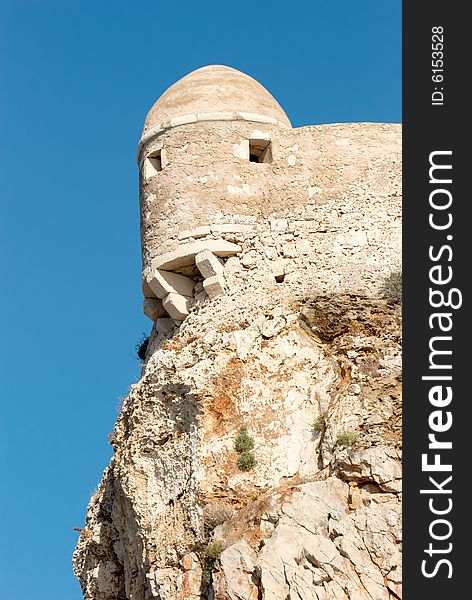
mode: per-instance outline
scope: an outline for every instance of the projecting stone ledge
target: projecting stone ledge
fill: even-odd
[[[175,293],[170,293],[162,300],[162,304],[164,308],[170,316],[175,320],[179,321],[183,320],[188,316],[191,304],[191,299],[180,295]]]
[[[143,304],[143,311],[146,316],[153,321],[155,321],[159,318],[163,317],[167,314],[165,310],[162,305],[162,303],[159,299],[155,298],[145,298]]]
[[[163,299],[170,293],[176,293],[183,296],[192,297],[193,293],[194,281],[188,277],[170,272],[156,269],[148,279],[148,285],[158,298]]]
[[[218,257],[227,257],[239,253],[242,249],[239,245],[223,240],[204,240],[180,245],[177,249],[154,258],[151,264],[152,270],[156,269],[165,270],[172,270],[188,266],[194,264],[196,255],[205,250],[208,250]]]

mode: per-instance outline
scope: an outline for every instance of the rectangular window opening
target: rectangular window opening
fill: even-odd
[[[161,150],[158,150],[148,157],[152,165],[156,172],[160,172],[162,169]]]
[[[162,159],[161,150],[157,150],[148,156],[145,161],[145,178],[148,179],[152,177],[162,170]]]
[[[249,142],[249,158],[250,162],[261,163],[272,163],[272,149],[270,140],[255,139],[251,139]]]

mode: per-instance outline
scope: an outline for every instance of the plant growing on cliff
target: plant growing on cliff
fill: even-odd
[[[240,429],[235,441],[234,448],[239,454],[237,464],[239,469],[243,471],[247,471],[253,468],[257,462],[252,450],[254,446],[254,440],[249,436],[247,427],[243,425]]]
[[[206,544],[203,548],[203,558],[210,560],[216,560],[221,554],[224,548],[223,544],[220,540],[216,540]]]
[[[141,361],[144,361],[145,359],[146,354],[149,342],[149,336],[143,333],[142,337],[140,338],[136,344],[135,348],[137,356]]]
[[[396,304],[402,302],[402,275],[401,271],[396,271],[391,273],[383,280],[381,288],[381,294],[384,299],[388,302],[392,304]]]
[[[324,412],[319,415],[311,425],[312,429],[315,433],[319,433],[323,432],[326,428],[327,427],[326,418],[326,412],[325,414]]]
[[[359,437],[355,434],[348,432],[343,432],[338,435],[336,442],[339,445],[346,448],[354,446],[357,442]]]
[[[216,561],[220,556],[224,548],[223,543],[216,539],[215,541],[209,542],[201,547],[199,552],[202,563],[202,583],[205,585],[211,585],[212,573]]]
[[[253,449],[254,445],[254,440],[249,436],[248,432],[247,427],[243,425],[240,429],[235,441],[234,448],[238,453],[249,452]]]
[[[253,453],[249,452],[242,452],[238,458],[237,464],[239,469],[243,471],[247,471],[252,469],[256,465],[257,461]]]

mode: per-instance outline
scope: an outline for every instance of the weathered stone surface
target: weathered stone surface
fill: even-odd
[[[89,597],[98,600],[135,596],[176,600],[185,581],[189,598],[198,598],[197,584],[201,574],[194,558],[180,559],[190,554],[204,534],[201,501],[224,502],[221,512],[223,521],[213,530],[213,539],[221,539],[226,548],[213,565],[214,599],[261,597],[274,600],[287,597],[373,600],[392,600],[401,593],[401,503],[398,491],[401,441],[399,310],[383,301],[350,294],[307,298],[300,304],[284,297],[283,286],[275,286],[271,295],[257,295],[241,283],[236,292],[217,304],[203,304],[185,320],[176,333],[171,319],[157,319],[156,330],[167,322],[166,335],[153,341],[141,380],[132,389],[115,428],[116,456],[88,510],[86,527],[91,537],[81,535],[74,558],[75,569]],[[248,472],[238,471],[233,443],[242,422],[255,440],[256,467]],[[353,447],[342,447],[336,440],[343,431],[352,431],[358,436]],[[323,412],[327,429],[314,432],[312,422]],[[206,432],[202,440],[196,423]]]
[[[142,290],[144,299],[149,298],[156,298],[156,296],[149,286],[145,278],[143,276],[142,283]]]
[[[143,305],[143,311],[146,316],[153,321],[155,321],[159,318],[164,316],[167,313],[164,309],[160,300],[156,298],[144,298]]]
[[[233,223],[235,224],[215,224],[211,226],[211,232],[216,235],[227,233],[243,233],[252,231],[255,228],[254,225],[244,224],[239,224]]]
[[[206,226],[200,226],[190,230],[185,230],[180,232],[178,236],[180,240],[191,238],[197,239],[211,234],[211,230],[210,227],[205,225]]]
[[[182,582],[179,586],[177,591],[176,600],[201,600],[201,591],[202,569],[198,555],[193,552],[186,555],[182,558],[181,563],[184,572]]]
[[[203,302],[208,299],[208,296],[206,292],[204,291],[202,291],[195,295],[194,299],[196,304]]]
[[[165,318],[161,318],[156,321],[156,323],[155,328],[157,332],[165,336],[167,336],[172,332],[174,328],[174,324],[172,320],[173,319]]]
[[[196,255],[195,259],[195,263],[200,272],[203,276],[205,278],[216,276],[223,276],[224,268],[222,264],[214,254],[208,250],[205,250]]]
[[[286,271],[286,266],[285,262],[281,260],[278,260],[271,263],[271,270],[273,274],[276,281],[281,282],[283,281]]]
[[[256,554],[249,544],[246,540],[240,540],[222,552],[220,559],[221,571],[221,577],[216,572],[213,578],[213,585],[215,596],[215,600],[221,599],[240,600],[258,600],[258,589],[253,580],[252,576],[257,558]]]
[[[265,117],[275,122],[280,121],[289,127],[290,121],[276,101],[257,81],[245,74],[224,65],[209,65],[194,71],[176,82],[154,105],[149,112],[144,125],[144,134],[163,123],[192,115],[200,116],[205,114],[207,119],[218,119],[225,118],[234,120],[236,112],[243,118],[257,121]]]
[[[162,300],[162,304],[164,308],[170,316],[174,319],[179,321],[184,319],[188,316],[191,304],[191,300],[187,297],[174,293],[170,293]]]
[[[244,360],[252,353],[254,353],[255,349],[260,342],[260,330],[254,326],[253,327],[246,329],[234,331],[233,336],[236,348],[234,348],[239,359]]]
[[[220,275],[216,275],[208,278],[203,281],[203,286],[206,292],[210,299],[214,299],[225,294],[224,283],[223,279]]]
[[[265,338],[269,338],[273,337],[279,333],[283,330],[286,324],[285,319],[282,317],[278,316],[264,321],[260,327],[260,331],[264,339]]]
[[[224,240],[210,240],[202,240],[195,242],[191,242],[181,245],[173,251],[167,253],[156,257],[151,264],[154,269],[173,270],[194,264],[196,255],[205,250],[209,250],[215,255],[221,257],[226,257],[237,253],[241,251],[241,246]]]
[[[158,298],[162,299],[170,293],[173,293],[188,297],[192,297],[193,293],[194,281],[187,277],[172,272],[155,269],[152,273],[148,280],[149,286]]]
[[[376,293],[379,279],[400,266],[400,249],[398,242],[401,224],[401,192],[400,127],[396,125],[373,124],[343,124],[283,129],[276,127],[267,132],[278,148],[272,163],[258,166],[242,158],[235,159],[233,149],[251,136],[253,128],[241,121],[236,128],[232,122],[209,122],[206,126],[205,151],[199,142],[203,125],[199,123],[173,129],[163,134],[163,142],[178,153],[179,159],[174,165],[171,160],[159,176],[143,183],[142,195],[143,263],[146,272],[156,257],[177,249],[183,241],[178,239],[178,231],[197,229],[204,221],[219,237],[237,242],[245,255],[254,250],[254,263],[263,266],[266,258],[285,258],[292,281],[299,280],[298,287],[315,286],[318,293],[334,289],[344,292],[354,290]],[[160,193],[158,186],[166,190],[165,211],[155,199]],[[286,172],[286,160],[288,155],[296,157],[296,163]],[[173,264],[193,264],[191,257]],[[347,140],[346,145],[337,145],[339,140]],[[153,152],[152,141],[147,152]],[[181,178],[182,171],[189,175]]]

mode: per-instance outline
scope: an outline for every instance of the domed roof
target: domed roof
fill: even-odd
[[[272,122],[284,126],[291,127],[290,121],[276,100],[261,84],[251,77],[235,69],[221,65],[209,65],[196,70],[179,80],[166,90],[149,111],[144,125],[143,136],[157,128],[200,120],[231,120],[231,114],[238,113],[237,118],[252,121]],[[179,118],[174,124],[170,121]]]

